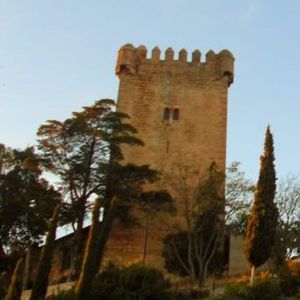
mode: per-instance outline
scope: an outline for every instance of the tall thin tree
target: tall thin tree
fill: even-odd
[[[6,297],[5,296],[4,300],[18,300],[21,298],[22,288],[22,278],[24,266],[24,262],[22,258],[20,259],[19,259],[14,270],[11,280]]]
[[[44,246],[41,254],[39,263],[36,276],[33,287],[31,295],[30,300],[43,300],[45,297],[47,292],[48,282],[50,272],[51,268],[51,263],[54,249],[54,245],[56,234],[57,225],[59,214],[59,205],[57,205],[53,213],[52,219],[51,219],[45,245]]]
[[[249,218],[244,248],[247,259],[251,267],[251,275],[250,284],[253,283],[255,273],[255,269],[267,261],[271,254],[272,247],[275,242],[276,228],[278,220],[278,211],[274,200],[276,189],[276,175],[274,162],[275,160],[273,138],[269,125],[266,131],[264,148],[264,152],[260,159],[260,169],[259,178],[255,190],[253,206]]]
[[[93,279],[94,279],[94,275],[97,271],[98,267],[95,263],[95,257],[97,251],[100,221],[99,222],[101,203],[101,199],[97,198],[94,204],[92,219],[92,224],[90,228],[89,235],[84,255],[83,263],[81,272],[75,288],[76,298],[78,300],[84,299],[88,298],[90,291]]]

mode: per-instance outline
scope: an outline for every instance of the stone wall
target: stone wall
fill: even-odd
[[[136,48],[128,43],[119,50],[116,68],[116,72],[120,80],[117,110],[131,116],[129,121],[138,131],[138,136],[144,143],[145,147],[124,147],[125,161],[134,163],[138,165],[147,164],[161,173],[161,181],[156,184],[156,188],[166,188],[165,182],[173,176],[180,167],[191,167],[195,172],[195,181],[204,173],[214,160],[220,170],[225,171],[226,149],[227,108],[227,93],[229,85],[233,82],[234,59],[230,51],[224,50],[217,54],[212,51],[207,52],[205,61],[201,62],[201,54],[199,50],[195,50],[191,56],[191,61],[187,60],[188,54],[184,49],[179,52],[178,59],[174,59],[174,51],[168,47],[162,60],[159,47],[154,48],[150,58],[147,57],[147,49],[142,46]],[[144,227],[129,230],[116,225],[107,250],[108,257],[118,257],[118,249],[122,249],[121,260],[125,262],[141,259],[143,250]],[[176,221],[172,217],[158,216],[151,221],[150,238],[147,261],[156,265],[164,265],[161,258],[162,240],[175,222],[183,223],[178,214]],[[137,216],[143,225],[145,222],[144,212],[138,212]],[[169,189],[172,194],[176,197],[175,193]]]

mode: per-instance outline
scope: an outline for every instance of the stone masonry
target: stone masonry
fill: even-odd
[[[210,50],[206,55],[205,62],[201,62],[201,54],[199,50],[195,50],[191,56],[191,62],[187,58],[187,51],[183,49],[178,53],[178,59],[174,59],[174,51],[169,47],[165,52],[165,56],[161,59],[161,51],[157,47],[152,50],[151,59],[147,55],[147,50],[143,45],[136,48],[130,44],[126,44],[119,51],[116,68],[116,73],[120,80],[117,110],[130,116],[129,122],[138,130],[138,137],[145,143],[145,147],[124,147],[125,160],[139,165],[148,164],[153,168],[161,172],[162,177],[172,173],[174,168],[179,165],[191,165],[201,173],[206,171],[210,164],[214,161],[220,170],[225,171],[226,150],[227,100],[228,88],[233,81],[234,67],[234,56],[226,49],[217,54]],[[143,244],[143,228],[125,229],[116,226],[108,246],[108,257],[118,257],[124,262],[141,259]],[[150,264],[161,266],[162,262],[161,256],[162,240],[168,230],[157,220],[153,220],[151,228],[147,260]]]

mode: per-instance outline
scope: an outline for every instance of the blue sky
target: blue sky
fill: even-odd
[[[300,168],[298,156],[300,145],[299,131],[300,97],[300,2],[296,0],[281,1],[277,0],[154,0],[150,1],[136,0],[85,1],[71,0],[0,0],[0,142],[13,147],[24,147],[35,142],[37,128],[46,120],[53,119],[63,120],[75,111],[99,98],[117,98],[118,80],[114,73],[117,52],[120,46],[129,42],[136,46],[143,44],[149,49],[158,46],[164,51],[169,45],[177,52],[184,47],[189,53],[198,48],[204,55],[210,48],[217,52],[225,48],[229,49],[236,57],[235,72],[235,81],[229,92],[228,133],[227,161],[240,161],[249,176],[256,181],[259,165],[259,156],[262,151],[265,128],[270,123],[274,136],[278,177],[282,177],[291,172],[296,174],[300,174]]]

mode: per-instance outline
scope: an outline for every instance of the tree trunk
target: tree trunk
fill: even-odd
[[[28,282],[29,275],[30,261],[31,251],[31,247],[29,246],[27,250],[25,261],[24,271],[23,278],[22,290],[26,290]]]
[[[143,258],[143,263],[145,266],[147,253],[148,243],[149,230],[150,218],[150,209],[147,210],[147,215],[145,229],[144,241]]]
[[[82,240],[83,238],[82,233],[84,218],[84,211],[81,205],[81,209],[80,214],[78,217],[77,227],[75,232],[74,239],[74,244],[72,254],[71,268],[69,278],[70,281],[77,280],[79,276],[80,269],[82,261],[82,254],[83,256],[82,249],[83,249]]]
[[[255,267],[256,266],[252,265],[251,270],[250,281],[250,285],[252,285],[254,281],[255,271]]]
[[[101,203],[100,199],[98,198],[94,205],[93,211],[92,224],[90,228],[88,241],[86,247],[84,255],[83,263],[81,268],[81,272],[75,288],[76,298],[78,300],[83,300],[89,297],[91,286],[96,273],[97,273],[97,267],[95,263],[95,258],[98,250],[97,247],[97,240],[98,240],[100,224],[99,219]]]
[[[105,247],[109,237],[112,228],[116,210],[117,204],[116,205],[117,199],[114,197],[111,201],[110,205],[106,214],[104,213],[104,217],[102,223],[100,227],[100,231],[98,243],[98,248],[97,254],[98,254],[95,258],[95,264],[97,268],[97,272],[101,267],[102,261],[104,255]]]

